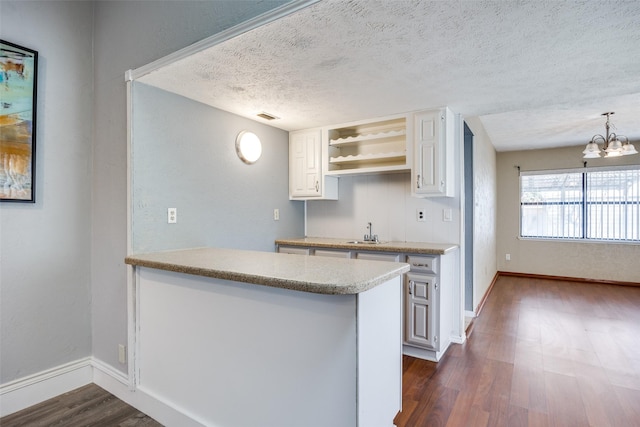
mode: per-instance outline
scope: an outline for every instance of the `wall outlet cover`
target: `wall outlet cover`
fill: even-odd
[[[127,359],[126,350],[126,346],[122,344],[119,344],[118,347],[118,359],[119,363],[124,364],[126,363]]]
[[[177,223],[177,208],[168,208],[167,211],[167,221],[169,224],[173,224]]]

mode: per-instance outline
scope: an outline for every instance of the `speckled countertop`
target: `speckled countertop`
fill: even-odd
[[[289,246],[312,247],[336,249],[342,249],[366,251],[391,252],[397,253],[418,254],[443,255],[457,248],[459,245],[451,244],[416,242],[399,242],[395,241],[378,243],[374,244],[370,243],[366,243],[356,244],[348,242],[356,239],[346,239],[307,237],[305,238],[279,239],[274,242],[279,245]]]
[[[321,294],[357,294],[370,289],[394,277],[409,271],[409,264],[399,263],[331,258],[252,251],[212,248],[196,248],[190,249],[132,255],[125,258],[125,264],[222,279]]]

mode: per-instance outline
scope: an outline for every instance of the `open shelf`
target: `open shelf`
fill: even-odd
[[[411,169],[407,162],[407,120],[405,116],[398,116],[392,118],[380,119],[373,121],[353,123],[327,129],[328,135],[328,173],[334,175],[357,173],[367,173],[375,171],[394,171]]]
[[[338,147],[341,146],[345,146],[351,144],[356,144],[364,142],[374,143],[377,142],[384,142],[398,137],[402,137],[406,135],[405,129],[400,129],[398,130],[393,130],[385,132],[344,137],[330,140],[330,145]]]
[[[403,161],[406,157],[406,153],[404,152],[379,153],[363,154],[333,157],[329,159],[332,164],[345,164],[380,163],[390,163],[398,161]]]

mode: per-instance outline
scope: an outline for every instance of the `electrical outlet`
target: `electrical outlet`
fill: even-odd
[[[416,212],[416,220],[419,222],[425,222],[426,220],[425,210],[423,209],[417,209]]]
[[[121,344],[119,344],[118,347],[118,359],[119,363],[124,364],[125,364],[127,359],[126,354],[126,346]]]
[[[167,221],[169,224],[173,224],[177,223],[177,208],[168,208],[167,213]]]
[[[275,208],[273,212],[273,218],[276,222],[277,221],[281,218],[280,217],[279,209]]]

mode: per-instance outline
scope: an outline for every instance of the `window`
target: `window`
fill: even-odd
[[[564,239],[578,239],[640,242],[640,166],[614,168],[593,168],[577,170],[545,172],[522,172],[520,176],[521,216],[521,237]]]

